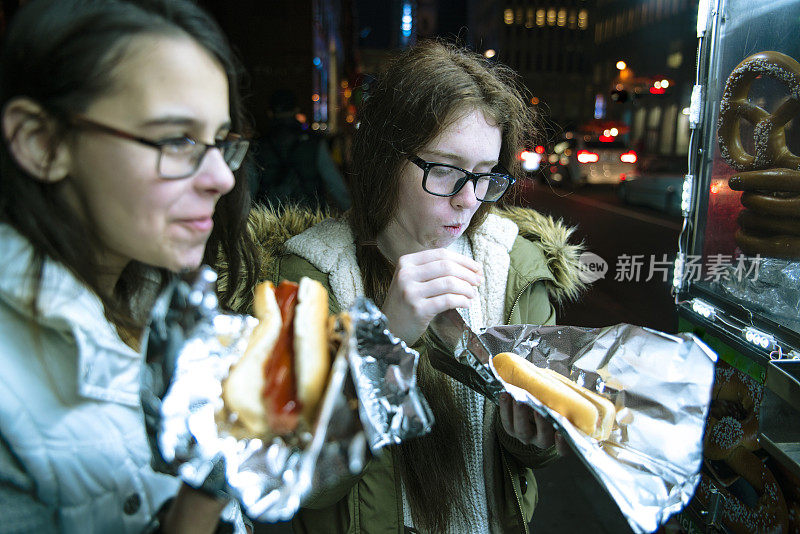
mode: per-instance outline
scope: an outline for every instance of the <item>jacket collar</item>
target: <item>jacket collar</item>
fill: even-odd
[[[318,270],[328,275],[331,289],[337,301],[345,309],[352,305],[356,297],[364,292],[360,270],[357,261],[353,235],[348,223],[339,219],[327,219],[288,240],[285,245],[286,251],[306,259]],[[498,324],[502,321],[504,301],[511,250],[518,234],[518,229],[514,222],[491,213],[470,238],[475,259],[484,268],[484,286],[480,294],[482,315],[487,324]]]
[[[105,318],[103,305],[98,297],[74,277],[63,265],[45,258],[36,314],[32,310],[34,275],[32,271],[33,249],[29,242],[9,225],[3,223],[0,227],[0,298],[20,314],[42,325],[74,338],[78,348],[78,393],[84,397],[134,405],[139,403],[139,379],[140,355],[121,341],[115,329]]]
[[[568,226],[561,221],[527,208],[508,207],[494,209],[494,213],[513,222],[518,228],[519,236],[535,245],[526,249],[536,249],[535,259],[526,259],[524,254],[516,254],[516,250],[511,255],[511,265],[536,278],[543,264],[552,276],[544,276],[550,297],[556,302],[561,303],[575,299],[586,286],[579,278],[580,266],[578,259],[583,249],[582,244],[569,243],[575,228]],[[248,230],[255,242],[260,268],[258,275],[259,280],[274,280],[278,259],[287,252],[286,242],[329,217],[328,213],[320,210],[316,211],[289,205],[274,208],[263,206],[253,208],[248,223]],[[252,288],[242,284],[236,287],[227,287],[227,268],[223,257],[219,267],[220,275],[218,286],[219,292],[232,299],[231,308],[243,313],[250,311],[252,306]]]

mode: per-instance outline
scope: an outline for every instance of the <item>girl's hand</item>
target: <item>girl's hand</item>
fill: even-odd
[[[400,257],[382,309],[387,318],[390,331],[410,345],[417,341],[427,328],[429,323],[434,316],[446,310],[457,308],[469,308],[474,299],[478,298],[478,287],[483,281],[482,267],[477,262],[449,250],[440,248],[422,251]]]
[[[558,454],[563,455],[567,453],[568,447],[565,440],[545,418],[535,411],[530,406],[516,401],[507,393],[502,393],[500,399],[500,404],[499,408],[501,423],[506,433],[527,445],[533,445],[542,449],[551,448],[555,443]]]

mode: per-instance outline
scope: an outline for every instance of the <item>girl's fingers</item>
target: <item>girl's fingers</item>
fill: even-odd
[[[506,433],[514,437],[513,412],[512,405],[513,401],[510,395],[506,393],[501,393],[499,401],[499,412],[502,426]]]
[[[405,266],[418,266],[429,263],[444,260],[456,263],[476,273],[481,273],[482,269],[479,263],[467,257],[444,248],[430,249],[411,254],[405,255],[400,257],[397,263],[397,267],[401,268]]]
[[[514,424],[517,439],[526,444],[532,443],[537,436],[537,431],[539,427],[539,421],[534,419],[538,415],[528,406],[519,402],[514,402],[513,410]]]
[[[459,308],[469,308],[473,299],[464,295],[450,293],[444,294],[426,298],[416,306],[417,314],[423,317],[431,317],[448,310]]]
[[[450,294],[463,296],[470,299],[477,298],[478,294],[477,288],[471,284],[461,279],[454,276],[446,276],[418,284],[417,291],[418,298],[430,298],[442,295]]]
[[[417,274],[416,278],[419,283],[449,276],[453,276],[461,279],[469,283],[474,286],[480,285],[483,280],[483,275],[469,268],[460,263],[447,260],[437,260],[416,266]]]

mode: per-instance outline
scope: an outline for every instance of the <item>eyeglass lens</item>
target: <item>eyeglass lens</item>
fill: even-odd
[[[426,184],[426,190],[430,193],[443,196],[450,196],[456,194],[464,185],[469,176],[462,171],[450,167],[438,165],[431,165],[428,170]],[[474,182],[476,199],[483,201],[493,201],[499,199],[506,190],[509,184],[508,178],[500,174],[479,176]]]
[[[178,145],[162,145],[159,166],[159,174],[165,178],[180,178],[188,176],[196,172],[210,147],[201,143],[186,142]],[[220,149],[224,160],[232,171],[237,171],[243,160],[249,145],[248,141],[241,139],[220,141],[215,145]]]

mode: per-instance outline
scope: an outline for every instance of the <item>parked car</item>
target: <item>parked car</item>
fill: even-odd
[[[626,203],[630,204],[647,206],[674,215],[680,215],[683,184],[687,168],[687,160],[682,157],[671,158],[661,157],[650,157],[642,159],[637,173],[627,176],[625,180],[621,181],[618,190],[619,197]]]
[[[590,184],[605,184],[616,185],[629,176],[636,173],[637,154],[620,141],[610,139],[603,141],[594,136],[576,134],[573,138],[565,138],[555,143],[548,156],[547,162],[542,164],[548,166],[544,173],[546,181],[555,186],[578,186]]]

